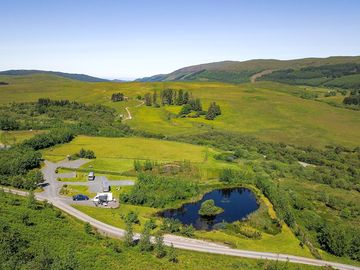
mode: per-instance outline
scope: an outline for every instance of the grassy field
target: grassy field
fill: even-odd
[[[31,270],[46,254],[46,258],[66,260],[68,252],[71,251],[71,255],[78,265],[79,269],[97,270],[102,269],[113,269],[117,270],[126,269],[157,269],[161,270],[182,269],[212,270],[213,269],[233,269],[256,270],[266,269],[269,262],[261,260],[246,259],[220,255],[214,255],[190,251],[176,250],[178,259],[178,263],[169,262],[167,257],[160,259],[156,258],[154,254],[150,252],[141,252],[137,247],[129,248],[125,247],[121,241],[115,240],[110,240],[96,235],[84,233],[84,224],[77,220],[64,214],[59,216],[56,209],[39,205],[37,210],[29,209],[26,205],[26,198],[18,197],[14,195],[2,195],[0,198],[0,204],[2,213],[0,217],[1,224],[8,225],[11,230],[18,232],[21,239],[27,241],[29,246],[25,251],[30,252],[34,255],[31,264]],[[288,264],[289,269],[293,270],[298,269],[315,270],[320,268],[303,265]],[[29,217],[31,225],[27,226],[21,221],[25,215]],[[111,247],[118,246],[117,250]],[[26,258],[31,260],[31,255]]]
[[[10,77],[6,76],[0,76],[1,81],[9,82],[9,85],[0,87],[1,103],[6,103],[16,101],[34,101],[41,97],[48,97],[54,99],[66,99],[75,100],[87,103],[99,103],[113,107],[121,114],[126,114],[124,108],[129,106],[133,119],[126,122],[134,128],[172,136],[182,134],[198,133],[211,129],[238,132],[250,134],[266,140],[288,142],[300,145],[306,145],[323,146],[327,144],[342,144],[348,146],[359,146],[359,139],[357,135],[360,131],[360,112],[333,107],[327,104],[299,98],[287,93],[298,87],[269,82],[260,82],[253,84],[244,84],[236,85],[220,83],[198,82],[122,83],[85,83],[42,74],[39,75]],[[140,102],[133,100],[136,96],[157,90],[168,88],[191,90],[194,96],[200,98],[205,109],[211,101],[216,101],[221,107],[224,114],[213,121],[208,121],[201,118],[194,119],[172,118],[171,114],[180,110],[175,107],[166,107],[156,108],[143,106],[135,107]],[[115,92],[122,92],[129,97],[131,101],[114,103],[110,101],[110,95]]]
[[[64,159],[67,155],[78,152],[81,148],[90,149],[94,151],[97,158],[81,167],[90,169],[111,172],[122,173],[133,169],[134,160],[150,160],[158,162],[181,161],[186,160],[196,164],[201,163],[201,167],[205,170],[211,167],[212,169],[221,168],[222,162],[215,160],[212,156],[218,152],[210,148],[183,143],[136,137],[124,138],[107,138],[97,137],[79,136],[70,143],[47,149],[43,151],[44,158],[53,161],[59,161]],[[111,179],[121,179],[114,174]]]
[[[41,134],[46,132],[48,131],[40,130],[30,130],[28,131],[0,131],[0,143],[6,145],[12,145],[23,142],[23,141],[32,137],[38,134]]]

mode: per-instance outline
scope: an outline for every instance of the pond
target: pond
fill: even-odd
[[[204,195],[202,199],[196,202],[183,204],[181,208],[164,210],[160,215],[163,217],[177,219],[184,224],[194,226],[194,228],[204,230],[211,230],[215,229],[215,225],[223,222],[231,223],[244,218],[259,208],[256,197],[251,190],[244,188],[229,188],[225,189],[220,189],[214,190]],[[220,207],[225,211],[217,215],[210,217],[200,216],[198,212],[203,201],[213,199],[216,206]]]

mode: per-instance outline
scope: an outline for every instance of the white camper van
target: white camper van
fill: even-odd
[[[95,204],[101,204],[106,206],[108,202],[114,201],[113,200],[113,194],[110,192],[106,192],[102,193],[97,193],[97,195],[92,199]]]

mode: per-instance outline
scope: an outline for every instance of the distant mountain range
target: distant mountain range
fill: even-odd
[[[14,76],[25,75],[42,74],[46,74],[55,75],[61,77],[77,80],[87,82],[109,82],[110,80],[94,77],[88,75],[82,74],[77,74],[58,72],[51,71],[37,70],[6,70],[8,71],[4,71],[0,72],[0,75],[5,75]]]
[[[309,68],[335,66],[330,68],[336,69],[338,68],[343,69],[342,65],[355,64],[360,64],[360,56],[335,56],[337,57],[319,58],[309,58],[290,60],[261,59],[245,61],[226,61],[211,63],[196,65],[182,68],[168,74],[161,74],[138,79],[135,81],[142,82],[180,81],[217,81],[235,83],[241,83],[259,79],[265,77],[261,79],[269,78],[269,80],[281,81],[279,78],[271,79],[272,73],[282,70],[293,71]],[[300,78],[304,79],[323,77],[323,72],[318,73],[316,70],[317,74],[308,72],[300,75],[306,78]],[[357,70],[352,73],[350,72],[352,67],[348,66],[349,71],[344,72],[348,75],[357,74]],[[319,68],[322,70],[325,68]]]

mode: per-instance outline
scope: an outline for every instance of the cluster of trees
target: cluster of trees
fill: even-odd
[[[9,185],[13,186],[17,188],[34,189],[36,188],[38,184],[44,182],[42,174],[39,170],[32,170],[40,166],[41,158],[41,154],[38,152],[28,147],[17,146],[9,149],[4,150],[0,150],[0,184],[5,185]]]
[[[349,96],[344,98],[343,103],[346,105],[360,105],[360,90],[355,90],[351,91],[351,92]]]
[[[360,230],[347,230],[347,228],[340,224],[334,224],[324,223],[317,229],[318,233],[318,240],[322,248],[332,254],[339,256],[347,256],[352,259],[360,261]]]
[[[0,130],[4,130],[7,131],[11,130],[15,130],[19,129],[19,124],[14,118],[7,114],[0,114]]]
[[[117,102],[125,100],[124,99],[124,94],[119,92],[120,93],[113,93],[111,97],[111,99],[113,102]]]
[[[205,119],[210,120],[214,120],[217,116],[221,115],[221,110],[219,104],[218,106],[215,102],[211,102],[213,103],[210,103],[208,110],[206,114]]]
[[[163,106],[166,105],[177,105],[181,106],[182,105],[187,104],[192,97],[192,94],[187,91],[181,89],[179,90],[171,89],[167,88],[169,89],[165,89],[160,92],[161,103]]]
[[[0,82],[0,85],[8,85],[10,83],[4,82]]]
[[[91,150],[86,150],[83,148],[81,148],[79,152],[74,154],[69,157],[70,160],[73,160],[81,158],[91,159],[95,159],[96,158],[95,153]]]
[[[44,134],[40,134],[33,137],[24,141],[22,144],[23,146],[31,148],[35,150],[38,150],[50,147],[59,144],[70,142],[75,136],[74,132],[70,129],[69,128],[66,128],[62,129],[54,129],[52,130],[48,133]]]
[[[149,160],[142,161],[138,160],[134,160],[134,169],[136,172],[151,171],[157,166],[157,163]]]
[[[162,208],[168,205],[177,201],[187,199],[194,196],[198,193],[199,189],[198,185],[190,181],[182,179],[152,175],[153,174],[140,173],[138,176],[138,180],[132,189],[127,193],[122,193],[120,196],[120,201],[127,203],[138,205],[144,205],[157,208]]]
[[[299,84],[317,86],[323,85],[328,86],[336,86],[336,83],[333,84],[332,80],[341,77],[360,73],[360,65],[353,63],[349,63],[345,64],[339,64],[331,65],[315,66],[307,67],[299,69],[291,69],[281,70],[275,71],[270,74],[267,74],[258,79],[261,80],[276,81],[290,84]],[[347,88],[351,84],[343,84],[342,87]]]
[[[0,150],[0,183],[4,185],[10,185],[18,188],[35,189],[38,185],[44,181],[42,174],[39,170],[33,170],[40,166],[41,158],[41,154],[38,150],[53,146],[59,144],[71,141],[74,137],[74,135],[70,130],[64,129],[55,129],[46,134],[39,134],[30,139],[26,140],[21,144],[15,146],[9,149],[4,149]]]
[[[192,94],[187,91],[180,89],[181,90],[169,89],[170,88],[160,91],[160,95],[159,96],[156,90],[151,94],[152,93],[147,93],[144,95],[145,105],[148,106],[152,106],[159,107],[161,103],[162,106],[169,105],[178,105],[180,106],[188,103],[192,97],[191,98]]]
[[[258,169],[267,173],[271,176],[283,176],[286,174],[300,178],[304,178],[308,180],[326,184],[330,186],[348,189],[360,190],[360,184],[358,180],[360,177],[360,161],[359,157],[360,151],[360,147],[351,149],[340,146],[328,146],[324,149],[319,149],[312,147],[302,147],[280,143],[274,143],[261,141],[253,137],[244,135],[212,131],[194,136],[177,136],[176,140],[203,145],[210,145],[227,151],[231,151],[240,155],[244,153],[248,156],[263,156],[266,161]],[[309,166],[305,168],[298,164],[299,161],[307,163],[316,166]],[[275,167],[277,163],[272,163],[269,161],[283,162],[285,166]],[[237,152],[241,147],[241,152]]]
[[[153,223],[154,222],[148,221],[144,224],[144,228],[141,234],[139,241],[137,242],[134,241],[134,235],[131,221],[126,223],[125,238],[124,236],[125,242],[126,247],[133,247],[137,245],[141,253],[147,253],[154,252],[154,255],[158,258],[163,258],[167,256],[169,261],[174,263],[178,263],[178,258],[175,249],[172,244],[169,248],[165,248],[164,240],[161,232],[156,233],[154,243],[151,242],[151,233],[154,228]]]
[[[206,112],[203,111],[200,99],[196,98],[198,99],[192,99],[187,103],[183,105],[180,112],[179,111],[179,116],[182,117],[189,115],[192,112],[196,112],[196,114],[192,116],[195,117],[199,117],[200,115],[204,115]]]
[[[19,130],[38,129],[43,129],[67,127],[71,129],[74,133],[88,135],[114,137],[120,137],[137,133],[137,135],[148,136],[156,136],[145,132],[135,132],[128,126],[122,123],[116,116],[115,110],[101,105],[88,105],[76,102],[65,100],[61,100],[39,99],[38,102],[18,103],[13,103],[0,107],[0,128],[8,130],[21,129]]]

